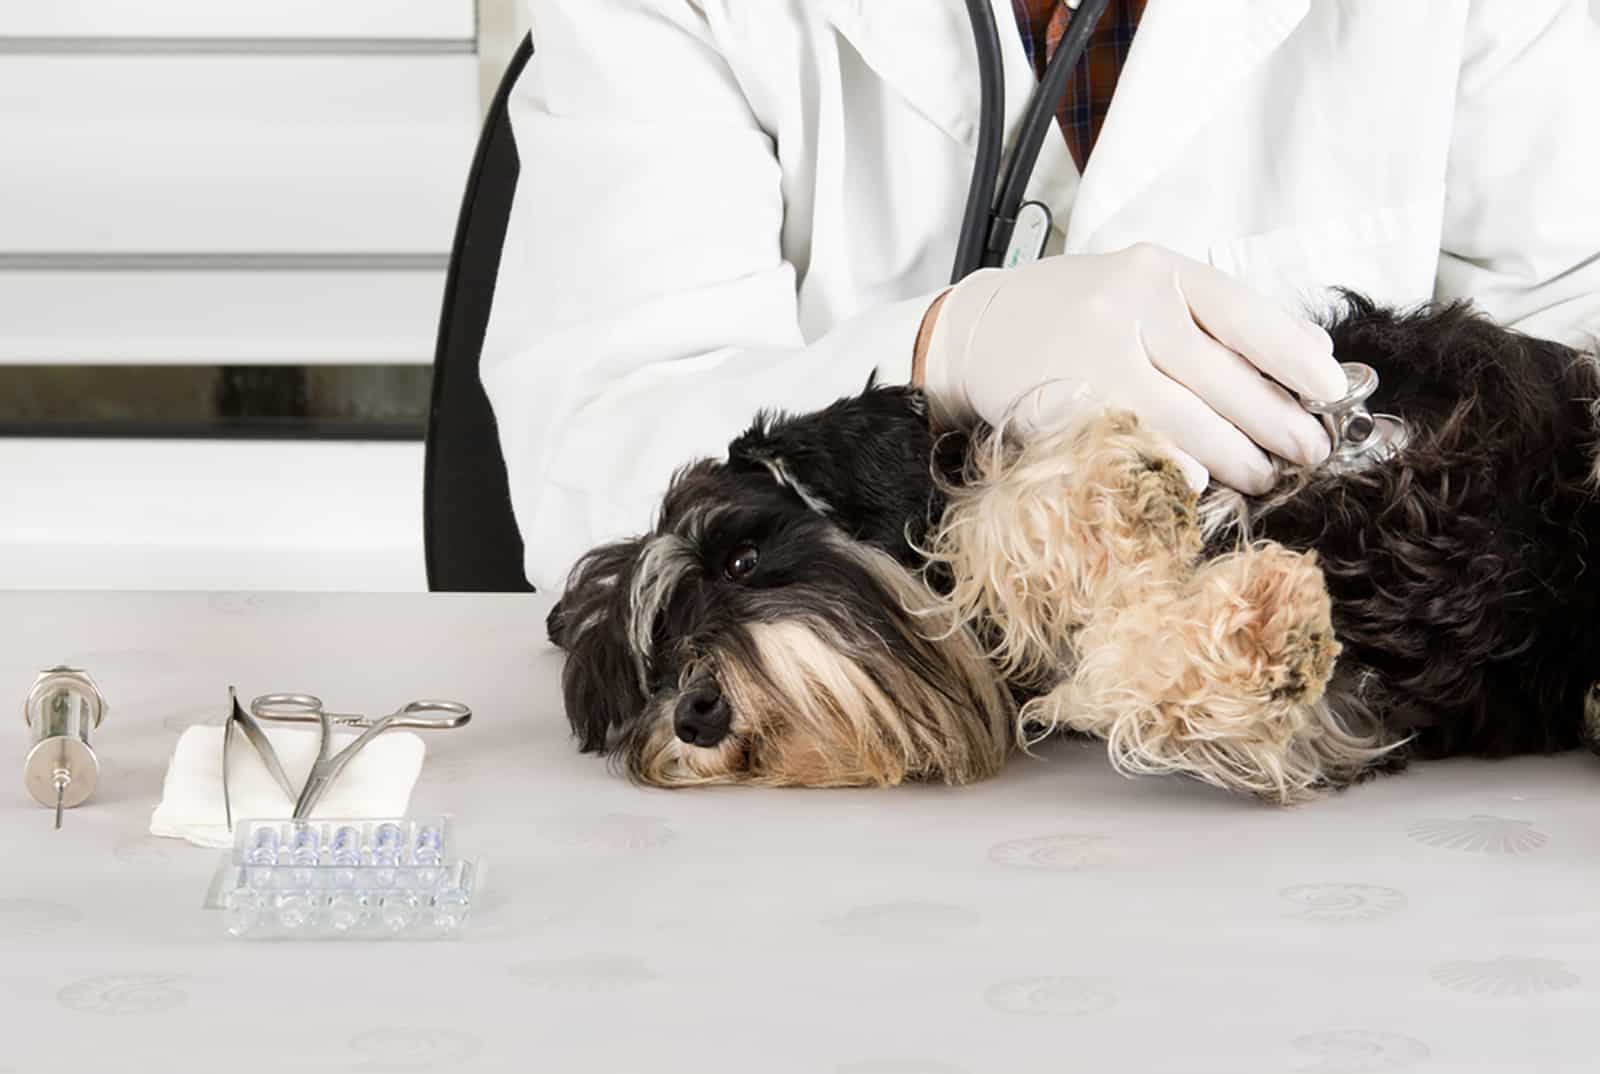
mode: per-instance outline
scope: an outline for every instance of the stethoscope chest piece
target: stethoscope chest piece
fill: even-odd
[[[1405,448],[1409,440],[1409,431],[1402,420],[1392,415],[1371,413],[1366,401],[1375,393],[1379,383],[1376,371],[1363,363],[1342,363],[1349,387],[1344,397],[1331,401],[1303,401],[1304,409],[1320,418],[1330,438],[1332,450],[1324,468],[1336,472],[1353,472],[1389,461]]]

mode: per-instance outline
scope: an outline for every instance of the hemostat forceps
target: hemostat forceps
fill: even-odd
[[[260,755],[266,767],[285,794],[295,801],[292,819],[306,819],[339,773],[371,740],[389,729],[444,730],[463,726],[471,720],[471,710],[460,702],[419,699],[376,719],[359,714],[327,712],[320,698],[306,694],[270,694],[254,698],[247,713],[239,704],[233,690],[229,688],[232,707],[224,739],[224,799],[228,828],[233,826],[227,775],[228,752],[236,724]],[[279,757],[260,725],[264,721],[319,724],[321,734],[317,758],[303,787],[296,792],[283,769]],[[335,728],[356,729],[362,733],[336,753],[332,751]]]

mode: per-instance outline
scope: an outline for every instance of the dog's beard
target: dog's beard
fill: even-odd
[[[658,691],[619,753],[627,775],[645,784],[670,787],[723,783],[819,786],[893,785],[910,780],[976,781],[994,774],[1005,760],[1012,717],[1010,698],[992,672],[972,631],[939,620],[940,608],[920,582],[888,556],[838,538],[828,550],[866,565],[881,592],[860,597],[881,602],[872,616],[867,605],[822,607],[775,592],[773,617],[741,625],[723,644],[713,644],[683,666],[673,689]],[[683,743],[674,733],[673,716],[682,693],[705,674],[714,675],[733,712],[729,738],[709,749]]]

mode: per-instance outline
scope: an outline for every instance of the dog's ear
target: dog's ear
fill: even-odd
[[[564,638],[565,632],[565,625],[563,601],[557,600],[547,615],[545,623],[548,640],[553,645],[559,648],[565,648]]]
[[[750,429],[729,446],[729,467],[735,470],[762,472],[854,537],[903,558],[910,552],[906,543],[908,523],[917,534],[928,515],[934,491],[930,467],[933,444],[924,394],[908,387],[879,387],[870,379],[864,392],[814,412],[797,416],[761,413]]]
[[[646,701],[639,679],[639,673],[629,635],[629,587],[644,542],[632,539],[603,546],[587,554],[572,571],[565,593],[546,621],[551,640],[567,653],[562,676],[564,700],[569,722],[584,752],[604,752],[612,734],[638,718]]]

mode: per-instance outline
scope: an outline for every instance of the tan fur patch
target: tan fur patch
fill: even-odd
[[[1165,578],[1188,569],[1200,552],[1199,534],[1194,522],[1195,498],[1159,440],[1142,431],[1131,414],[1116,412],[1058,432],[1021,447],[997,435],[975,446],[966,484],[948,491],[949,504],[928,548],[929,559],[948,568],[956,580],[948,601],[959,622],[987,621],[997,627],[989,655],[1010,679],[1035,683],[1052,681],[1075,662],[1075,633],[1109,607],[1129,601],[1147,579]]]
[[[1128,774],[1177,772],[1282,803],[1303,799],[1333,775],[1347,776],[1380,758],[1392,744],[1348,728],[1370,725],[1364,710],[1348,726],[1324,698],[1338,655],[1327,590],[1315,557],[1263,542],[1206,563],[1199,559],[1203,535],[1233,528],[1243,536],[1245,504],[1237,494],[1212,494],[1199,506],[1160,441],[1128,414],[1112,412],[1023,447],[991,441],[977,453],[971,483],[955,491],[931,551],[957,578],[950,602],[957,616],[989,619],[997,625],[992,655],[1009,676],[1049,688],[1019,713],[1019,727],[1071,728],[1105,738],[1114,764]]]

